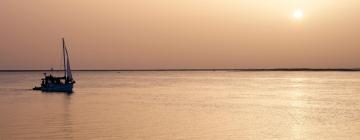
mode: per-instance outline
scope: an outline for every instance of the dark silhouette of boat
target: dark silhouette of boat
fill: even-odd
[[[75,84],[75,80],[73,79],[71,70],[70,65],[69,55],[66,47],[64,38],[62,38],[63,59],[64,67],[64,76],[62,77],[57,77],[50,74],[44,73],[44,78],[40,79],[42,80],[41,85],[40,87],[34,87],[33,90],[40,90],[44,92],[63,92],[72,93],[73,91],[73,85]]]

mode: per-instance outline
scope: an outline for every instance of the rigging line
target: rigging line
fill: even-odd
[[[60,70],[64,67],[63,60],[63,55],[61,51],[59,51],[59,59],[60,57],[59,61],[60,61],[58,70]],[[60,42],[60,47],[61,45],[61,40]]]
[[[67,62],[66,64],[65,57],[65,41],[63,37],[62,39],[62,45],[63,51],[63,55],[64,59],[63,57],[64,65],[64,77],[66,78],[67,77],[66,68]]]

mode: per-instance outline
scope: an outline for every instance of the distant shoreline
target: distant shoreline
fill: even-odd
[[[105,71],[103,72],[110,71],[119,71],[117,72],[125,71],[123,72],[130,71],[240,71],[238,72],[245,71],[250,71],[248,72],[255,71],[253,72],[258,71],[311,71],[315,72],[320,71],[318,72],[325,71],[336,71],[353,72],[360,71],[360,68],[271,68],[269,69],[113,69],[93,70],[89,69],[83,70],[85,69],[71,70],[74,71],[92,71],[96,72],[97,70],[98,72]],[[0,70],[0,72],[49,72],[53,71],[57,72],[58,71],[63,71],[61,70]]]

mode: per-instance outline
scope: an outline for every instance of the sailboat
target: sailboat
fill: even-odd
[[[34,87],[33,90],[40,90],[44,92],[63,92],[72,93],[73,91],[73,86],[75,83],[75,81],[72,76],[72,72],[71,72],[69,56],[67,48],[65,42],[64,38],[62,38],[63,59],[64,67],[64,76],[62,77],[56,77],[50,74],[51,75],[47,75],[47,73],[44,73],[44,78],[40,79],[42,80],[41,85],[40,87]]]

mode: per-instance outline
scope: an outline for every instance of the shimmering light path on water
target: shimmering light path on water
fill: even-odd
[[[18,72],[12,73],[4,72],[0,73],[0,139],[84,139],[127,139],[131,140],[144,139],[148,140],[171,139],[181,139],[192,140],[205,139],[209,140],[270,139],[315,139],[320,140],[343,139],[360,139],[360,72],[240,72],[212,71],[209,72],[78,72],[74,74],[77,81],[74,94],[70,95],[62,94],[46,94],[28,89],[38,84],[41,77],[41,72]]]

